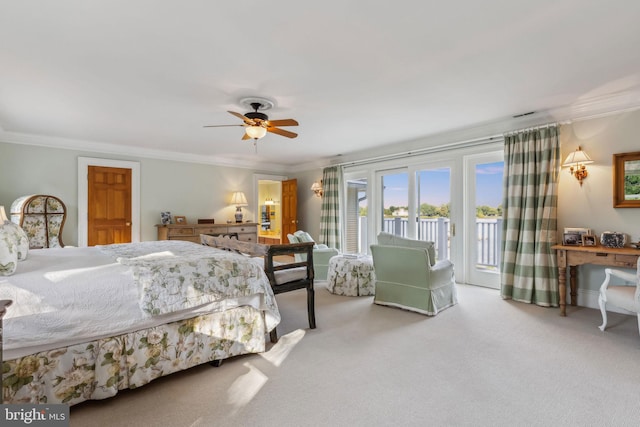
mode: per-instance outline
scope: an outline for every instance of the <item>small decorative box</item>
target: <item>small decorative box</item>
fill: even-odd
[[[606,247],[613,248],[623,248],[626,243],[626,234],[617,232],[612,232],[608,231],[601,234],[601,244]]]

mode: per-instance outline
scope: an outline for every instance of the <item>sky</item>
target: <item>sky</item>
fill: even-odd
[[[476,204],[496,207],[502,203],[502,192],[503,162],[480,164],[476,166]],[[420,203],[426,203],[437,206],[448,203],[450,199],[450,170],[446,168],[425,170],[420,172]],[[394,206],[408,206],[408,172],[384,176],[384,201],[385,207]]]

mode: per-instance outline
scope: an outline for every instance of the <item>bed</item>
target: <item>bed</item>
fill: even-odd
[[[13,300],[4,318],[3,403],[66,403],[71,405],[92,399],[103,399],[116,395],[119,390],[139,387],[157,378],[200,364],[265,350],[266,336],[281,320],[270,283],[261,265],[244,256],[185,241],[159,241],[81,248],[64,248],[31,250],[14,275],[0,278],[0,300]]]

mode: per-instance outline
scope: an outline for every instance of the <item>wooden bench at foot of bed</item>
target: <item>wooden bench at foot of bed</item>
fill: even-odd
[[[316,328],[314,294],[313,242],[270,245],[240,241],[226,236],[216,236],[201,234],[201,244],[254,257],[262,257],[264,261],[264,269],[275,295],[299,289],[307,289],[307,305],[309,326],[312,330]],[[275,257],[292,257],[296,254],[306,255],[305,261],[278,262]],[[277,342],[277,332],[275,328],[270,333],[271,342]]]

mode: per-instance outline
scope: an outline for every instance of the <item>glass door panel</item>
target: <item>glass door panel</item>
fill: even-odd
[[[423,169],[416,172],[417,207],[416,222],[416,238],[420,240],[435,242],[436,255],[438,260],[450,258],[451,224],[450,218],[451,196],[451,167],[438,167],[430,169]]]
[[[502,159],[502,153],[493,153],[471,158],[467,164],[468,184],[466,190],[467,198],[467,237],[467,283],[494,288],[499,288],[499,273],[502,218],[502,197],[504,165]]]
[[[409,237],[407,227],[409,212],[408,208],[409,204],[409,175],[407,171],[401,172],[386,172],[381,175],[381,184],[382,192],[381,197],[382,217],[381,230],[388,233],[404,237]]]

